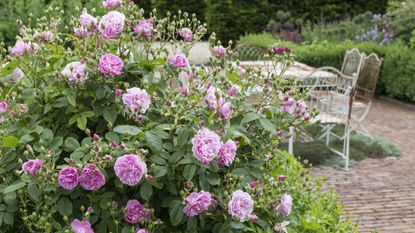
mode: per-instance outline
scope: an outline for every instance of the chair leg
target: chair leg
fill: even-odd
[[[293,146],[295,134],[294,136],[294,130],[292,126],[290,127],[289,128],[290,136],[289,140],[288,151],[290,154],[293,154]]]
[[[344,150],[345,164],[345,169],[348,170],[349,166],[349,160],[350,142],[350,130],[348,124],[346,124],[345,129],[345,134],[344,147],[343,152]]]
[[[326,146],[329,146],[330,142],[330,138],[331,130],[333,129],[335,125],[330,125],[327,127],[326,136]]]

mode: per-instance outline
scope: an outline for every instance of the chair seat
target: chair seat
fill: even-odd
[[[368,106],[368,104],[357,100],[353,100],[352,104],[352,108],[355,109],[360,109],[367,108]]]
[[[322,112],[314,118],[312,119],[312,123],[320,122],[322,124],[342,124],[346,123],[346,119],[344,119],[339,115],[338,115],[327,113]]]

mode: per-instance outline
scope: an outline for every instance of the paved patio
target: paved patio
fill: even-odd
[[[316,176],[325,176],[329,178],[328,183],[329,186],[334,186],[341,199],[345,206],[345,210],[351,212],[352,219],[358,221],[360,218],[359,228],[359,232],[373,232],[376,230],[380,233],[386,233],[415,232],[415,105],[411,105],[384,98],[375,100],[370,113],[368,117],[364,123],[373,135],[378,135],[386,138],[393,142],[397,143],[401,148],[402,154],[399,159],[394,159],[388,158],[379,160],[373,159],[366,159],[360,162],[348,171],[337,170],[330,167],[313,168],[313,171]]]

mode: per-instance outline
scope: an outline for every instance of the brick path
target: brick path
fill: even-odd
[[[351,212],[352,220],[359,221],[359,232],[372,232],[376,230],[380,233],[386,233],[415,232],[415,105],[404,104],[383,98],[375,100],[370,113],[365,123],[364,123],[372,134],[382,136],[393,142],[397,143],[401,147],[402,153],[400,159],[366,159],[358,163],[356,167],[349,169],[349,171],[338,170],[328,167],[313,168],[313,171],[316,176],[325,176],[329,178],[328,185],[334,186],[341,199],[345,206],[345,211]]]

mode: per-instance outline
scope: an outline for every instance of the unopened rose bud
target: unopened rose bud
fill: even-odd
[[[167,106],[170,107],[172,106],[172,101],[171,100],[167,100],[166,103]]]
[[[107,155],[104,156],[104,159],[107,160],[112,160],[113,159],[112,156],[107,154]]]
[[[252,181],[250,182],[249,183],[249,184],[251,188],[255,188],[257,185],[257,181]]]
[[[117,142],[113,140],[111,143],[111,146],[115,148],[116,146],[117,148]]]
[[[94,151],[98,153],[99,151],[100,153],[100,147],[96,146],[94,147]]]
[[[118,207],[118,203],[114,201],[112,201],[112,205],[111,205],[113,209],[116,209]]]
[[[254,214],[253,214],[249,216],[249,220],[252,221],[257,221],[258,220],[258,216]]]
[[[275,157],[272,155],[268,155],[267,158],[269,160],[271,160]]]
[[[143,121],[144,120],[144,116],[140,114],[136,116],[136,121],[139,122]]]
[[[94,133],[92,137],[93,140],[96,141],[96,142],[101,140],[100,136],[98,134]]]
[[[126,147],[124,144],[120,144],[120,148],[123,150],[127,148]]]
[[[154,178],[153,177],[152,175],[146,175],[146,178],[145,176],[146,180],[150,181]]]
[[[95,210],[91,207],[88,207],[87,212],[87,213],[91,213]]]
[[[286,177],[285,175],[281,175],[278,177],[279,181],[285,181]]]
[[[203,120],[199,122],[200,127],[204,127],[206,124],[207,123]]]
[[[115,91],[115,96],[119,97],[120,96],[122,95],[123,91],[122,89],[117,88]]]
[[[189,189],[193,188],[193,182],[191,181],[187,181],[186,183],[186,187]]]

